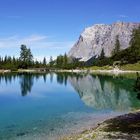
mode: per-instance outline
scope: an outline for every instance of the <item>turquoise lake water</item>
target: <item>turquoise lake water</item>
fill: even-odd
[[[135,77],[128,76],[117,76],[85,74],[72,74],[64,73],[54,74],[56,73],[38,74],[23,73],[19,74],[14,73],[12,74],[1,74],[0,77],[0,140],[46,140],[57,139],[61,136],[81,131],[88,128],[92,127],[99,122],[111,117],[127,113],[133,110],[140,108],[140,100],[137,99],[137,93],[134,92],[134,86],[136,79]]]

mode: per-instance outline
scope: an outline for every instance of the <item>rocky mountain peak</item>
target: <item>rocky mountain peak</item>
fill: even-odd
[[[130,42],[133,29],[138,28],[139,25],[140,27],[140,23],[129,23],[121,22],[117,22],[109,25],[105,24],[96,24],[90,27],[86,28],[80,36],[79,39],[68,53],[69,56],[77,58],[81,58],[81,61],[86,61],[92,57],[98,57],[100,54],[103,48],[106,56],[111,56],[111,54],[115,46],[115,42],[117,34],[119,36],[119,40],[121,45],[121,49],[124,49],[129,47],[129,42]]]

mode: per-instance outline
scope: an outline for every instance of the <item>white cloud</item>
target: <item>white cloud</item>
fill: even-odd
[[[0,48],[4,48],[17,47],[19,48],[19,45],[23,44],[32,46],[33,47],[45,48],[52,47],[57,49],[61,49],[60,48],[73,45],[74,42],[72,41],[49,41],[47,36],[43,35],[32,35],[25,37],[22,38],[16,35],[13,35],[15,36],[11,36],[6,38],[0,38]]]
[[[128,16],[126,15],[121,14],[121,15],[118,16],[121,18],[128,18]]]
[[[47,36],[41,35],[32,35],[25,37],[22,38],[16,35],[13,35],[15,36],[11,36],[6,38],[0,38],[0,48],[8,48],[15,47],[19,47],[19,45],[24,44],[30,45],[35,43],[36,42],[41,42],[47,39]]]
[[[12,36],[3,38],[0,37],[0,49],[2,54],[0,54],[1,55],[12,55],[19,56],[19,49],[21,44],[24,44],[28,46],[26,47],[30,47],[33,53],[34,57],[40,60],[42,60],[44,56],[47,57],[47,61],[52,55],[55,59],[58,54],[65,54],[63,53],[68,52],[73,45],[74,43],[74,41],[52,41],[48,36],[44,35],[39,35],[35,34],[37,35],[30,35],[25,37],[21,37],[17,35]]]
[[[30,36],[29,36],[20,40],[20,42],[22,42],[26,44],[26,43],[30,44],[29,43],[39,42],[38,41],[46,40],[47,38],[47,36],[39,35],[32,35]]]

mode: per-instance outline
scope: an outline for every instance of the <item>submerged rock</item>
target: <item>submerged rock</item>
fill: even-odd
[[[26,136],[29,132],[30,131],[26,131],[24,132],[20,132],[16,134],[18,137],[22,136]]]
[[[21,132],[16,134],[18,135],[16,136],[23,136],[27,134],[25,132]]]

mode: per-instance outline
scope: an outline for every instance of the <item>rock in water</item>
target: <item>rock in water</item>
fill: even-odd
[[[80,35],[79,39],[69,52],[68,55],[69,56],[76,58],[80,58],[82,62],[83,61],[86,61],[93,57],[98,57],[100,54],[102,49],[104,49],[105,55],[106,56],[111,56],[112,50],[113,50],[115,46],[116,37],[118,34],[121,47],[121,49],[124,49],[129,47],[129,42],[130,42],[133,29],[138,28],[140,25],[140,23],[130,23],[118,22],[110,25],[102,24],[95,24],[94,26],[86,28],[82,34]]]

